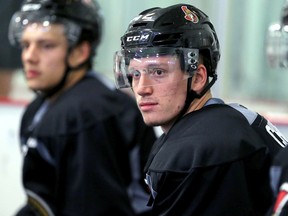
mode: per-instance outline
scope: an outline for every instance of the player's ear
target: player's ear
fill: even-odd
[[[88,59],[90,55],[91,49],[90,43],[86,41],[84,41],[78,45],[72,49],[72,50],[69,55],[68,60],[69,66],[73,68],[74,67],[79,65],[83,63]]]
[[[207,78],[207,71],[206,67],[202,64],[199,64],[197,70],[195,72],[194,76],[192,78],[192,84],[191,86],[192,90],[196,92],[196,93],[200,93],[204,88],[206,86]]]

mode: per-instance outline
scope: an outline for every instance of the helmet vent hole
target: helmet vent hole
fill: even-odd
[[[178,34],[164,34],[156,35],[153,41],[153,44],[156,45],[176,45],[178,41],[182,34],[180,33],[176,33]]]
[[[144,22],[141,23],[137,23],[132,26],[137,28],[138,27],[146,26],[148,24]]]
[[[167,23],[162,23],[161,26],[169,26],[175,24],[172,22],[165,22]]]

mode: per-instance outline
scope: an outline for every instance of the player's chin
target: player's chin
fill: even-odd
[[[34,81],[27,81],[28,88],[32,90],[33,91],[45,92],[47,89],[47,88],[38,83]]]
[[[158,119],[154,116],[151,114],[147,114],[143,113],[145,114],[142,113],[143,119],[146,125],[151,126],[160,126],[162,123],[162,121]]]
[[[37,91],[42,88],[41,87],[37,82],[34,81],[36,80],[33,80],[27,79],[27,85],[30,89],[34,91]]]

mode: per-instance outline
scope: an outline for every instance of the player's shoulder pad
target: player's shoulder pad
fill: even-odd
[[[279,131],[279,129],[268,120],[266,118],[254,111],[250,110],[242,105],[241,105],[237,103],[230,103],[228,105],[241,113],[247,120],[251,126],[255,126],[259,128],[263,128],[265,132],[269,134],[280,146],[284,148],[284,147],[288,145],[288,142],[284,135]]]
[[[237,103],[232,103],[228,104],[228,105],[241,113],[242,113],[242,115],[246,118],[250,125],[254,124],[253,123],[256,119],[258,115],[259,114],[253,111],[248,109],[242,105]]]

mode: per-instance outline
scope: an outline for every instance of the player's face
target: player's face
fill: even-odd
[[[135,75],[132,76],[132,86],[137,102],[139,108],[146,124],[152,126],[161,126],[164,131],[169,129],[177,118],[184,105],[187,89],[187,76],[181,70],[179,60],[175,60],[173,57],[165,56],[160,57],[155,57],[139,59],[131,59],[128,70],[135,71]]]
[[[64,27],[60,25],[53,24],[48,27],[43,27],[42,25],[38,25],[35,23],[26,27],[23,33],[21,41],[22,47],[22,60],[27,81],[28,87],[34,90],[38,90],[43,91],[48,90],[58,84],[63,77],[66,65],[65,63],[66,59],[68,43],[64,34]]]

